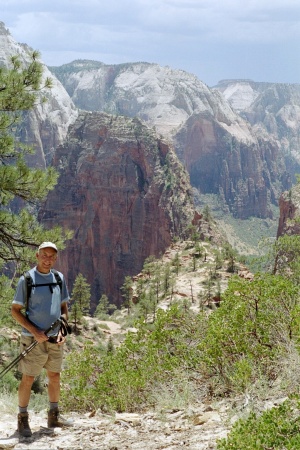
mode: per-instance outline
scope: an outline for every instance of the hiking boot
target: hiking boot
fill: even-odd
[[[54,409],[48,411],[48,428],[63,427],[69,427],[73,426],[73,423],[72,422],[65,419],[60,415],[58,407]]]
[[[29,416],[27,412],[25,413],[19,413],[18,416],[18,431],[21,436],[26,437],[31,437],[32,435],[32,433],[28,422]]]

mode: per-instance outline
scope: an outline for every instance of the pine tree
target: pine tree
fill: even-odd
[[[33,51],[29,64],[22,64],[17,56],[11,58],[10,67],[0,67],[0,269],[6,264],[15,263],[20,271],[33,260],[35,249],[42,240],[54,240],[62,249],[64,239],[70,237],[68,232],[65,236],[58,227],[52,230],[47,231],[38,223],[34,214],[28,210],[29,205],[33,210],[39,203],[55,185],[57,181],[57,173],[53,168],[43,169],[29,168],[26,163],[26,155],[33,152],[32,148],[18,141],[16,137],[23,112],[33,109],[37,103],[45,101],[40,94],[41,90],[51,88],[51,79],[43,79],[42,65],[38,60],[39,54]],[[15,204],[22,205],[22,209],[16,210]]]
[[[142,272],[148,277],[146,278],[151,278],[153,274],[155,267],[156,263],[156,259],[155,256],[151,255],[145,259]]]
[[[102,317],[103,315],[107,315],[108,313],[109,300],[106,294],[103,294],[100,299],[95,311],[95,316],[98,317]]]
[[[148,321],[148,315],[150,314],[151,310],[151,305],[149,295],[147,291],[145,289],[144,291],[140,293],[139,299],[138,308],[141,314],[141,315],[146,322]]]
[[[170,286],[171,273],[170,264],[166,264],[164,268],[163,275],[163,289],[164,295],[168,295],[167,294],[169,290]]]
[[[235,264],[237,257],[237,253],[229,243],[225,243],[223,249],[223,253],[224,259],[228,260],[227,272],[233,273],[235,269]]]
[[[108,315],[112,315],[117,308],[116,305],[109,303],[109,300],[106,294],[103,294],[100,299],[95,311],[95,312],[94,316],[100,319],[105,319]]]
[[[212,219],[212,217],[209,206],[207,205],[206,205],[203,210],[203,219],[208,222],[210,222]]]
[[[113,340],[111,336],[110,335],[107,345],[107,354],[113,354],[115,351]]]
[[[175,256],[172,261],[172,264],[175,268],[176,274],[178,277],[180,267],[180,263],[179,254],[180,253],[176,252]]]
[[[121,286],[122,295],[124,299],[124,304],[123,304],[127,309],[128,314],[130,314],[130,310],[132,305],[132,290],[133,282],[131,277],[130,276],[126,276],[124,280],[124,283],[122,287]]]
[[[71,305],[71,319],[75,321],[75,330],[77,327],[77,323],[82,319],[83,315],[88,314],[90,307],[90,302],[91,298],[90,287],[83,275],[81,273],[77,275],[72,292]]]
[[[81,317],[82,319],[82,314],[79,308],[79,305],[75,302],[73,303],[72,304],[71,309],[70,318],[74,324],[74,328],[73,329],[76,334],[78,331],[78,325],[80,322]]]

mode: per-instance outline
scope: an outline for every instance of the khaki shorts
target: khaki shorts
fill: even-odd
[[[18,368],[20,372],[26,375],[37,377],[40,374],[43,368],[52,372],[58,373],[62,371],[63,349],[64,345],[59,345],[55,343],[50,343],[47,341],[37,344],[25,357],[20,360]],[[20,352],[23,352],[34,341],[34,337],[25,336],[21,336]]]

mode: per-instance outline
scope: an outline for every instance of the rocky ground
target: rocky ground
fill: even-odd
[[[153,412],[141,415],[124,413],[111,416],[97,412],[87,415],[81,415],[74,413],[64,416],[73,419],[73,428],[53,429],[43,428],[46,424],[46,412],[30,415],[30,424],[33,434],[31,438],[20,438],[16,430],[16,418],[10,414],[2,415],[0,427],[0,448],[52,450],[78,449],[121,450],[129,449],[144,450],[165,449],[172,450],[189,449],[194,450],[215,449],[217,439],[226,435],[228,428],[226,424],[228,416],[228,405],[220,402],[215,409],[207,405],[202,405],[196,408],[192,408],[188,411],[168,411],[163,415]]]
[[[93,449],[102,450],[181,450],[185,449],[194,450],[210,450],[217,449],[217,440],[227,435],[234,422],[239,418],[245,418],[253,406],[249,398],[227,399],[209,404],[202,404],[194,405],[185,410],[170,410],[163,413],[154,411],[142,414],[128,413],[109,415],[96,411],[86,414],[71,413],[63,416],[71,420],[74,426],[62,429],[58,428],[52,429],[45,428],[47,423],[45,410],[39,413],[30,412],[30,425],[33,433],[31,438],[21,438],[16,430],[16,417],[11,414],[2,414],[0,425],[0,449],[37,450],[89,450]],[[256,412],[271,408],[281,403],[285,398],[267,400],[255,405]]]

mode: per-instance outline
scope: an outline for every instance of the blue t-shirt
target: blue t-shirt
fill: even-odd
[[[61,292],[59,285],[53,286],[51,290],[49,286],[41,286],[33,287],[28,302],[28,311],[27,318],[39,329],[45,331],[61,316],[61,305],[70,299],[68,291],[64,277],[62,273],[58,272],[62,282],[62,290]],[[56,283],[55,275],[51,272],[44,274],[39,272],[35,266],[29,272],[33,280],[33,284]],[[26,306],[27,283],[23,275],[19,280],[13,302],[15,304]],[[23,327],[22,332],[23,335],[31,336],[30,332]],[[54,335],[58,333],[58,328],[51,331],[48,335]]]

